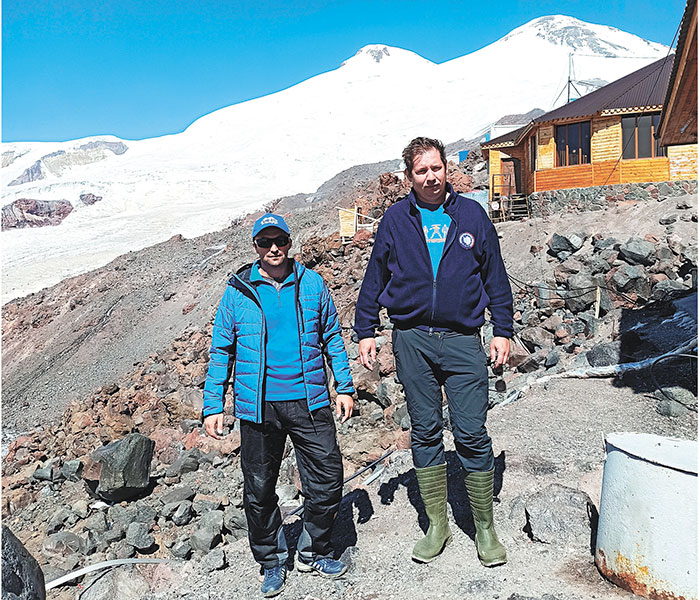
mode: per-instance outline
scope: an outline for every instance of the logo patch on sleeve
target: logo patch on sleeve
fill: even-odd
[[[473,234],[469,232],[464,232],[460,234],[458,239],[459,243],[464,249],[468,250],[474,247],[475,242],[475,238]]]

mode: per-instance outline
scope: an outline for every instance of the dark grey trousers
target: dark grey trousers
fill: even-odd
[[[304,522],[296,550],[306,562],[332,556],[331,536],[332,528],[342,496],[343,474],[342,457],[338,447],[332,409],[327,406],[316,410],[310,415],[306,400],[294,401],[267,402],[264,407],[264,423],[257,424],[241,419],[241,464],[244,477],[243,502],[249,528],[249,542],[256,562],[265,568],[286,564],[288,555],[287,546],[282,527],[282,520],[275,490],[287,435],[289,435],[294,445],[304,498]]]
[[[451,332],[429,332],[417,329],[400,330],[394,329],[392,336],[398,378],[404,387],[411,424],[411,446],[415,468],[422,468],[446,463],[443,441],[442,389],[444,385],[457,453],[464,469],[468,472],[489,471],[495,466],[491,440],[486,429],[486,416],[488,405],[487,357],[477,334],[468,335]]]

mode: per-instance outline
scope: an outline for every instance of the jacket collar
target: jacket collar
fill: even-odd
[[[251,286],[252,282],[253,268],[257,269],[260,260],[256,260],[255,262],[247,264],[238,269],[234,275],[229,280],[229,284],[242,290],[242,286]],[[304,266],[296,261],[291,257],[292,265],[294,275],[295,283],[297,286],[305,270],[306,270]]]
[[[446,182],[447,198],[443,204],[445,211],[449,214],[451,211],[455,201],[459,194],[457,194],[451,184]],[[412,188],[407,198],[409,201],[411,213],[415,215],[419,211],[416,201],[416,197],[414,188]]]

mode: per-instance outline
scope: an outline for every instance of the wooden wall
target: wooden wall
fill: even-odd
[[[498,150],[490,149],[489,152],[489,159],[488,163],[489,173],[489,199],[493,199],[493,186],[492,186],[494,174],[499,174],[502,172],[501,167],[501,157],[502,153]]]
[[[493,175],[503,173],[502,160],[509,158],[517,158],[520,162],[521,189],[522,193],[530,193],[534,187],[533,174],[530,170],[529,155],[527,144],[521,144],[520,146],[489,150],[489,199],[493,198]],[[497,177],[497,181],[500,183],[501,179]]]
[[[536,191],[540,191],[582,187],[589,187],[593,185],[593,171],[590,164],[586,164],[539,171],[536,174]]]
[[[688,144],[684,145],[668,146],[667,151],[669,161],[670,179],[675,180],[698,179],[698,148],[697,144]]]
[[[521,180],[524,193],[561,189],[607,185],[693,179],[698,179],[697,154],[698,148],[697,144],[669,146],[667,150],[668,157],[641,159],[620,160],[622,149],[621,116],[610,116],[591,120],[591,164],[555,168],[555,150],[554,125],[544,125],[537,129],[537,172],[530,172],[530,136],[526,137],[519,146],[489,151],[489,174],[502,173],[501,160],[510,156],[521,160]],[[490,189],[490,199],[493,193]]]
[[[622,138],[621,117],[616,116],[593,119],[591,125],[591,161],[594,163],[612,160],[617,160],[620,156],[622,149]]]
[[[538,128],[537,134],[538,138],[538,163],[537,168],[540,170],[551,169],[555,167],[555,150],[554,127],[553,125],[545,125]]]
[[[670,179],[669,166],[669,160],[665,157],[659,158],[621,160],[621,166],[620,183],[628,183],[651,182],[667,181]]]
[[[593,185],[599,186],[616,184],[620,183],[621,162],[616,159],[600,162],[592,163],[593,179]]]

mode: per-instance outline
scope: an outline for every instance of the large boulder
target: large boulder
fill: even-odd
[[[600,367],[618,364],[621,360],[621,344],[618,340],[614,342],[602,343],[596,345],[586,353],[586,358],[592,367]]]
[[[649,266],[655,262],[655,255],[656,247],[652,242],[639,238],[630,238],[628,241],[620,246],[620,253],[623,259],[632,264],[639,264]]]
[[[554,335],[542,327],[528,327],[522,330],[519,335],[524,344],[532,351],[536,349],[547,348],[554,346]]]
[[[2,208],[2,230],[18,228],[50,226],[59,225],[62,221],[74,208],[68,200],[41,200],[20,198]]]
[[[99,483],[95,492],[101,497],[109,501],[118,502],[141,495],[150,485],[150,466],[153,455],[155,444],[150,438],[138,433],[132,433],[93,452],[92,458],[100,464]]]
[[[140,600],[149,595],[150,587],[144,576],[134,566],[127,566],[104,573],[99,573],[91,578],[90,583],[86,582],[85,588],[80,595],[81,600],[102,600],[106,598],[111,598],[121,600]]]
[[[589,496],[583,492],[558,484],[551,484],[528,497],[525,504],[528,529],[533,540],[564,547],[576,547],[590,549],[592,527],[596,526],[597,513]]]
[[[592,276],[586,273],[578,273],[571,276],[568,280],[569,291],[565,300],[566,306],[573,314],[584,311],[596,301],[596,288],[599,284]]]
[[[655,300],[668,300],[677,298],[682,296],[688,292],[688,290],[682,283],[668,279],[667,280],[663,280],[654,285],[652,292],[652,298]]]
[[[580,233],[568,232],[570,233],[558,234],[556,232],[548,242],[551,254],[558,255],[563,252],[570,253],[574,253],[582,247],[586,238],[586,233]]]
[[[617,290],[625,292],[632,292],[637,294],[643,298],[649,298],[651,290],[651,284],[649,276],[644,268],[639,265],[623,265],[615,271],[611,279]]]
[[[2,600],[44,600],[46,596],[44,576],[39,564],[10,530],[3,524],[2,529]]]

